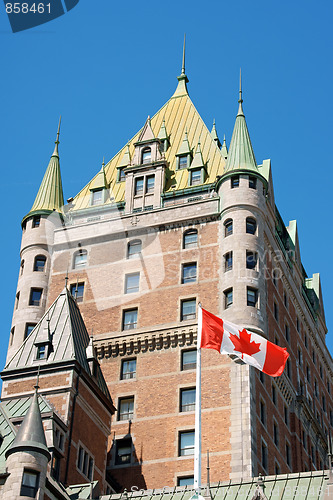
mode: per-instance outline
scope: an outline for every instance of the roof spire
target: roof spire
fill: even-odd
[[[177,77],[178,81],[179,82],[176,90],[173,96],[174,97],[176,97],[184,95],[188,95],[187,87],[186,85],[189,81],[185,73],[185,50],[186,34],[184,34],[183,52],[182,59],[182,66],[181,75]]]
[[[55,148],[53,153],[52,156],[59,156],[58,149],[58,145],[60,141],[59,140],[60,132],[61,120],[61,116],[60,114],[58,127],[57,134],[57,135],[55,143]]]
[[[213,123],[213,127],[211,131],[211,136],[216,144],[217,144],[218,148],[221,148],[221,143],[218,136],[216,128],[216,124],[215,119],[214,117]]]
[[[182,67],[181,75],[185,75],[185,53],[186,37],[186,33],[184,33],[184,37],[183,50]]]
[[[241,67],[240,69],[240,74],[239,91],[239,97],[238,102],[239,104],[238,115],[244,115],[242,107],[243,100],[242,97],[242,84],[241,71]]]

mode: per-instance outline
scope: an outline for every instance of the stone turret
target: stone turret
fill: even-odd
[[[64,202],[60,170],[60,166],[58,149],[60,129],[60,120],[55,144],[55,148],[34,202],[30,211],[23,219],[22,223],[21,262],[16,295],[16,299],[11,330],[7,360],[11,357],[41,318],[45,312],[50,271],[54,229],[61,223],[60,219]]]

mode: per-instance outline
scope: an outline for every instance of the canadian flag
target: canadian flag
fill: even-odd
[[[265,373],[271,376],[276,377],[282,374],[289,355],[285,348],[282,348],[270,342],[261,336],[240,328],[236,325],[230,322],[226,321],[199,307],[199,314],[203,315],[199,319],[199,325],[201,320],[201,340],[200,347],[203,348],[215,349],[222,354],[232,354],[238,356],[246,363],[255,367]]]

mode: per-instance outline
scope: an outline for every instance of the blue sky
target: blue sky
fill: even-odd
[[[214,1],[207,2],[171,0],[161,3],[149,0],[140,3],[129,0],[125,2],[80,0],[79,4],[67,14],[45,25],[13,35],[2,3],[0,7],[1,78],[0,155],[2,177],[1,196],[3,203],[3,235],[1,248],[2,274],[2,317],[0,366],[4,365],[19,268],[20,220],[30,209],[53,150],[59,114],[63,117],[60,149],[61,165],[65,199],[76,194],[100,168],[103,156],[110,159],[143,124],[148,114],[153,115],[174,92],[180,70],[183,33],[187,34],[186,72],[190,80],[188,88],[193,101],[209,128],[215,118],[220,137],[225,133],[229,144],[237,110],[239,68],[242,67],[244,108],[257,162],[271,157],[276,201],[285,222],[297,218],[303,264],[309,276],[316,271],[321,273],[328,329],[333,328],[332,291],[333,272],[331,262],[332,230],[331,187],[333,179],[332,166],[332,62],[333,34],[331,23],[333,8],[328,1]],[[332,334],[328,333],[327,342],[333,352]]]

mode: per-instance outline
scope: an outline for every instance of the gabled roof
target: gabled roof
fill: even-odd
[[[183,63],[182,73],[178,78],[178,85],[174,94],[158,112],[150,119],[149,123],[153,137],[158,137],[162,129],[167,131],[169,143],[169,147],[165,153],[165,158],[169,165],[169,170],[164,192],[183,190],[188,187],[188,179],[189,173],[187,169],[177,170],[177,155],[181,151],[182,143],[187,129],[188,135],[189,150],[193,150],[200,140],[203,159],[207,168],[207,173],[204,184],[209,184],[215,182],[218,175],[223,175],[225,160],[216,142],[200,116],[189,96],[186,85],[188,81]],[[106,180],[110,188],[111,199],[107,200],[105,204],[123,201],[125,192],[125,182],[118,182],[117,168],[124,165],[124,156],[133,158],[135,144],[146,135],[144,128],[137,132],[129,142],[127,152],[127,144],[105,165]],[[73,200],[73,211],[90,207],[90,198],[91,180]],[[176,186],[174,190],[170,188]],[[146,130],[148,125],[146,121]]]
[[[22,222],[33,215],[52,213],[54,211],[61,212],[64,202],[62,184],[60,169],[60,165],[58,149],[61,117],[60,117],[54,152],[51,157],[47,168],[38,192],[33,205],[29,213],[24,217]]]
[[[66,286],[38,323],[30,334],[6,365],[3,374],[11,370],[16,370],[27,366],[49,364],[66,361],[77,361],[86,372],[91,375],[89,364],[87,360],[86,349],[89,344],[90,339],[82,316],[76,302]],[[49,330],[49,336],[51,340],[51,348],[48,358],[44,360],[36,359],[37,344],[45,341],[45,331]],[[96,382],[100,389],[109,400],[112,401],[104,378],[99,366],[97,367]]]

